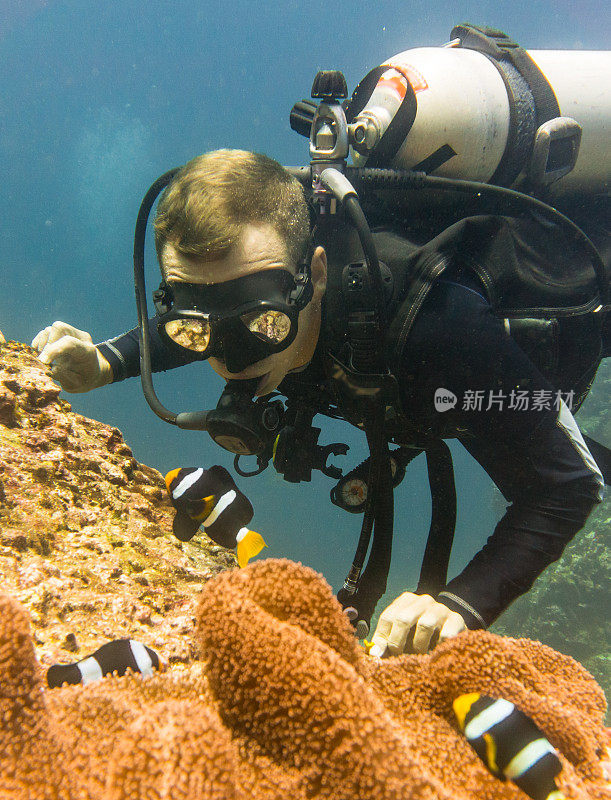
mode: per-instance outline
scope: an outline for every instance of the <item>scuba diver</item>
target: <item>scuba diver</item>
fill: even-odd
[[[288,481],[309,480],[313,468],[340,479],[331,496],[333,502],[364,517],[355,561],[338,597],[361,639],[367,632],[375,605],[385,590],[391,550],[393,490],[413,457],[425,451],[435,508],[419,586],[398,596],[382,613],[370,643],[372,656],[426,651],[466,629],[487,628],[561,553],[600,501],[608,471],[608,450],[582,436],[573,415],[589,391],[601,359],[610,353],[608,266],[600,254],[608,249],[604,198],[588,202],[580,194],[571,211],[590,235],[548,203],[555,183],[577,171],[581,124],[560,115],[555,94],[533,58],[499,32],[459,25],[450,47],[406,51],[370,73],[348,100],[342,73],[319,73],[311,97],[293,108],[291,127],[310,138],[311,168],[285,168],[267,156],[239,150],[211,151],[162,176],[145,195],[136,228],[135,273],[139,327],[94,346],[90,335],[60,321],[39,332],[32,343],[65,391],[82,392],[141,374],[145,396],[157,415],[178,427],[206,430],[221,447],[240,455],[257,454],[260,470],[271,460]],[[484,71],[497,107],[506,115],[505,142],[496,119],[496,141],[470,135],[464,118],[455,127],[468,142],[473,164],[444,122],[438,148],[430,124],[418,130],[421,97],[436,87],[428,51],[466,60],[438,71],[461,82],[460,68]],[[444,439],[456,438],[488,473],[510,505],[487,542],[458,576],[446,579],[455,514],[451,465]],[[174,368],[203,359],[228,383],[215,410],[176,414],[163,407],[153,391],[152,373]],[[371,458],[347,475],[326,463],[329,455],[346,453],[346,445],[319,446],[312,420],[317,413],[346,420],[365,431]],[[162,191],[155,217],[155,244],[163,281],[154,296],[157,314],[148,319],[144,280],[144,235],[151,206]],[[347,167],[348,144],[367,167]],[[514,102],[496,102],[501,91]],[[454,111],[441,96],[444,114]],[[419,200],[430,189],[435,199]],[[530,103],[516,102],[521,91]],[[583,180],[591,190],[591,171]]]

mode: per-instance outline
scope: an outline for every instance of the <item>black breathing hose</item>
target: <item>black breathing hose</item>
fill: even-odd
[[[352,168],[347,168],[346,175],[358,185],[370,190],[393,189],[419,189],[428,188],[433,189],[452,190],[471,195],[486,195],[506,200],[513,206],[526,206],[565,228],[585,249],[589,257],[598,282],[601,304],[606,305],[609,301],[609,288],[605,265],[598,250],[584,231],[569,218],[552,206],[527,194],[504,187],[479,182],[430,176],[423,172],[415,172],[407,170]]]
[[[367,500],[359,539],[350,571],[344,583],[344,588],[346,592],[354,593],[361,574],[371,539],[376,510],[377,490],[381,465],[379,448],[372,447],[372,443],[377,442],[380,437],[382,421],[374,416],[372,434],[369,433],[369,425],[366,425],[366,432],[371,455],[367,483]]]
[[[383,283],[376,248],[364,213],[356,196],[352,195],[345,198],[343,204],[353,225],[357,231],[373,287],[377,318],[382,331],[386,322],[386,311],[384,297]]]
[[[138,214],[134,237],[134,280],[140,338],[140,358],[141,380],[144,394],[152,410],[162,419],[171,424],[176,424],[177,415],[171,412],[163,406],[157,397],[153,386],[150,355],[150,343],[144,267],[144,252],[146,228],[151,209],[157,197],[177,173],[179,168],[175,168],[167,172],[156,180],[149,189],[143,199]]]
[[[521,192],[504,187],[480,182],[431,176],[424,172],[394,169],[346,167],[345,174],[347,179],[363,192],[387,189],[435,189],[455,191],[466,194],[487,196],[508,201],[513,206],[527,206],[543,215],[548,219],[563,226],[585,249],[591,261],[599,288],[601,304],[605,307],[609,302],[609,280],[604,263],[596,247],[584,231],[569,218],[549,204]],[[308,167],[286,167],[287,171],[307,188],[311,185],[311,173]]]

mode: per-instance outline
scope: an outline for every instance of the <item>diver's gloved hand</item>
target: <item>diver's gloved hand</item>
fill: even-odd
[[[382,613],[372,639],[372,646],[369,651],[370,655],[380,657],[388,655],[398,655],[406,652],[427,653],[438,643],[455,636],[466,629],[465,621],[459,613],[452,611],[444,605],[434,600],[431,596],[405,592],[393,601]]]
[[[51,366],[51,374],[64,390],[71,393],[86,392],[107,384],[114,380],[111,366],[93,344],[89,334],[61,321],[57,321],[38,333],[32,342],[32,347],[40,352],[39,358],[42,362]]]

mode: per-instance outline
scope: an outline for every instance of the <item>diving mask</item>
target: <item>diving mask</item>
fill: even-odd
[[[269,269],[231,280],[213,284],[169,283],[163,282],[154,297],[159,316],[157,326],[161,337],[169,347],[189,352],[194,359],[218,358],[224,362],[229,372],[236,373],[274,353],[284,350],[293,342],[297,333],[299,312],[311,301],[313,292],[308,265],[302,264],[296,276],[284,269]]]

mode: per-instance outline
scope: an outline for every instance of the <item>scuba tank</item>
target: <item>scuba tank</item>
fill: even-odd
[[[347,116],[359,133],[360,143],[353,144],[353,158],[356,166],[379,166],[379,149],[384,149],[384,166],[423,171],[444,177],[479,181],[537,191],[549,186],[551,195],[582,193],[592,194],[607,191],[611,175],[611,141],[609,132],[611,97],[602,89],[611,70],[611,52],[538,50],[527,52],[499,31],[462,24],[452,30],[453,41],[443,47],[425,47],[406,50],[388,59],[378,70],[382,72],[363,106],[358,87],[348,105]],[[412,108],[390,148],[386,133],[400,109]]]

